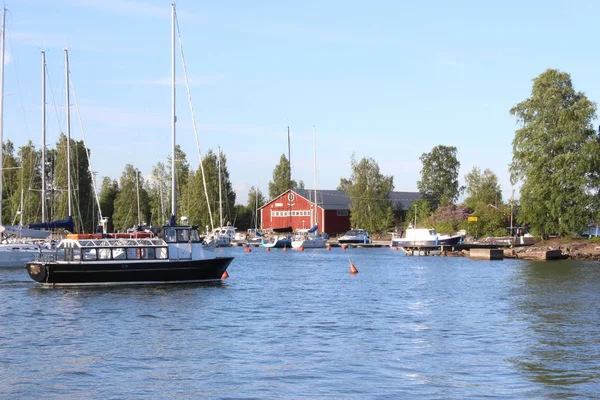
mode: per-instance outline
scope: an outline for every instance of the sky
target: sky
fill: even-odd
[[[395,191],[416,191],[421,169],[420,156],[439,145],[455,146],[460,164],[459,183],[474,166],[491,169],[498,177],[505,201],[510,197],[512,188],[508,168],[512,158],[512,140],[518,124],[508,110],[531,94],[532,79],[551,67],[570,74],[576,90],[583,91],[594,103],[600,99],[598,23],[600,1],[429,1],[425,2],[391,1],[219,1],[179,0],[176,5],[201,153],[222,147],[239,205],[246,203],[250,186],[257,186],[268,197],[268,183],[282,154],[287,155],[287,126],[291,137],[292,177],[313,189],[313,127],[316,134],[317,189],[336,189],[341,179],[351,177],[350,157],[375,159],[384,175],[393,175]],[[156,162],[167,160],[171,145],[171,1],[165,0],[3,0],[7,9],[3,139],[21,146],[30,141],[41,147],[41,49],[46,49],[47,77],[47,144],[52,148],[66,125],[64,47],[68,48],[71,79],[71,138],[85,141],[91,150],[91,165],[100,177],[119,178],[126,164],[132,164],[148,179]],[[177,53],[177,143],[182,147],[192,167],[197,168],[199,159],[181,59]]]

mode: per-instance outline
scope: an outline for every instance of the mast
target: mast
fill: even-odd
[[[2,15],[1,41],[0,50],[0,224],[2,224],[2,187],[3,165],[3,116],[4,94],[4,75],[5,53],[5,18],[6,8],[3,8]]]
[[[65,63],[66,85],[66,121],[67,143],[67,177],[68,209],[68,216],[72,216],[71,181],[71,168],[70,145],[70,114],[69,81],[68,51],[67,47],[64,49],[65,55]]]
[[[220,145],[218,148],[218,175],[219,183],[218,187],[219,193],[219,207],[220,223],[220,227],[223,227],[222,208],[222,199],[221,178],[221,154]]]
[[[288,125],[287,129],[288,143],[288,154],[289,172],[288,189],[290,192],[288,195],[289,207],[290,226],[293,230],[292,217],[292,203],[289,199],[289,195],[291,194],[292,187],[291,186],[291,155],[290,134],[290,130]]]
[[[42,133],[41,174],[41,204],[42,222],[46,222],[46,178],[45,173],[46,151],[46,108],[45,110],[46,103],[46,99],[45,88],[46,84],[45,79],[46,74],[45,73],[46,64],[45,59],[45,51],[41,50],[42,60]]]
[[[175,75],[176,71],[175,56],[175,17],[176,13],[175,6],[175,2],[172,2],[172,50],[171,54],[172,62],[172,132],[172,145],[171,176],[171,191],[172,189],[171,198],[171,224],[176,224],[176,144],[176,106],[175,108],[176,100]]]
[[[139,186],[139,172],[136,168],[136,185],[137,201],[137,205],[138,223],[138,227],[141,226],[141,220],[140,205]]]
[[[319,224],[318,215],[317,194],[316,161],[316,129],[314,125],[313,128],[313,137],[314,159],[314,202],[315,220],[315,224],[318,225]]]

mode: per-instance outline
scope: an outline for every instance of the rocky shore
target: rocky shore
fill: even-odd
[[[560,250],[562,259],[583,260],[600,260],[600,242],[594,243],[587,239],[573,239],[557,238],[538,242],[534,245],[525,247],[519,247],[505,250],[505,257],[523,258],[527,258],[528,253],[536,253]]]

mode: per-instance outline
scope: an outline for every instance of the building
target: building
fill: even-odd
[[[287,191],[267,203],[260,208],[261,222],[261,229],[282,229],[291,227],[292,230],[307,229],[318,223],[320,231],[332,234],[344,233],[351,228],[350,221],[350,199],[343,190],[317,190],[317,215],[318,221],[314,221],[314,190],[297,189]],[[421,198],[418,192],[391,192],[389,197],[395,209],[401,203],[404,216],[407,210],[415,200]]]

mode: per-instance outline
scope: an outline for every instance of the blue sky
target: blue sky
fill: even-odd
[[[584,92],[594,102],[600,98],[598,23],[600,3],[591,1],[417,2],[393,1],[289,1],[208,1],[180,0],[176,4],[202,150],[221,148],[227,156],[231,178],[240,203],[245,203],[249,187],[257,184],[266,195],[273,170],[283,152],[287,155],[287,125],[291,129],[293,178],[313,188],[313,124],[317,133],[318,188],[335,190],[341,177],[350,177],[350,156],[375,158],[384,174],[394,176],[395,190],[415,191],[420,177],[420,155],[441,144],[457,146],[461,178],[475,166],[491,169],[498,175],[506,200],[511,191],[508,172],[516,121],[509,113],[510,108],[530,95],[531,80],[550,67],[570,73],[576,89]],[[4,137],[21,146],[31,139],[38,147],[41,143],[41,48],[47,49],[47,134],[49,143],[54,143],[64,125],[64,46],[69,48],[70,70],[93,167],[102,176],[118,178],[128,162],[148,176],[157,161],[165,161],[170,149],[170,0],[6,0],[7,18]],[[178,140],[193,167],[198,167],[198,158],[180,59],[178,54]],[[73,139],[83,139],[75,105],[71,109]]]

